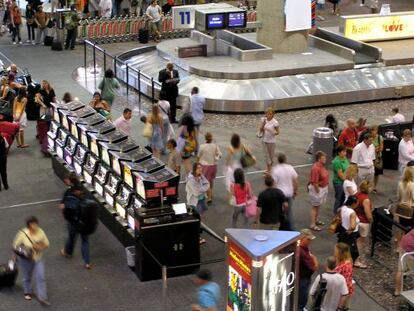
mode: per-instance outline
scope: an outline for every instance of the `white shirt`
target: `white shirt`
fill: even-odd
[[[146,14],[146,15],[152,18],[150,21],[153,22],[157,22],[161,19],[161,15],[160,14],[161,9],[157,4],[155,7],[151,5],[147,7]]]
[[[101,0],[99,3],[99,7],[101,11],[101,16],[103,17],[110,18],[111,16],[112,5],[112,1],[110,0]]]
[[[367,147],[365,143],[361,142],[361,143],[357,144],[353,150],[352,155],[351,162],[357,164],[358,168],[372,168],[373,166],[373,162],[375,159],[375,148],[373,144]]]
[[[342,227],[346,229],[347,230],[349,230],[351,224],[350,223],[350,218],[353,213],[355,213],[355,211],[347,206],[345,205],[341,207],[341,219]],[[352,231],[354,232],[358,232],[359,223],[360,223],[358,216],[356,216],[356,228]]]
[[[392,123],[400,123],[405,122],[405,118],[404,115],[403,115],[400,113],[396,113],[391,119]]]
[[[113,122],[113,123],[117,129],[121,130],[123,132],[127,135],[130,136],[131,130],[131,119],[127,120],[125,119],[123,115],[121,116]]]
[[[326,280],[327,282],[326,292],[321,307],[321,311],[335,311],[338,309],[340,300],[342,296],[345,296],[349,294],[345,278],[340,273],[332,272],[326,272],[322,274],[322,278]],[[316,290],[318,289],[320,276],[318,275],[315,279],[310,291],[310,295],[313,296],[316,294]]]
[[[199,94],[195,94],[190,97],[191,103],[191,114],[193,118],[196,125],[201,125],[203,121],[204,117],[204,113],[203,111],[205,103],[205,98],[199,95]]]
[[[347,188],[351,188],[352,193],[351,194],[351,195],[355,195],[356,194],[358,189],[357,190],[357,185],[354,180],[350,181],[351,180],[346,179],[343,184],[343,189],[345,194],[345,198],[344,203],[345,203],[350,195],[347,190]]]
[[[222,154],[219,147],[215,144],[213,143],[206,143],[200,145],[198,153],[199,160],[199,164],[209,166],[217,164],[217,161],[221,158]]]
[[[283,163],[285,164],[279,164],[273,167],[272,172],[271,170],[271,175],[275,182],[276,186],[276,188],[282,191],[287,198],[292,198],[294,195],[294,187],[293,180],[297,178],[299,176],[298,175],[293,167],[293,166]]]
[[[273,118],[269,121],[265,117],[265,123],[263,135],[262,140],[265,143],[276,143],[276,128],[280,127],[279,126],[279,124],[277,120]]]
[[[406,167],[408,162],[414,160],[414,145],[412,140],[411,138],[408,142],[403,139],[402,139],[399,144],[399,155],[398,159],[400,167],[402,170]]]

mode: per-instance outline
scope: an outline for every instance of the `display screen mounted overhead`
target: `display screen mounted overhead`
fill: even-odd
[[[216,13],[212,14],[207,14],[206,17],[206,28],[209,29],[222,29],[226,27],[225,19],[225,14],[223,13]]]
[[[232,12],[228,13],[227,18],[227,27],[230,28],[245,28],[246,26],[246,19],[247,15],[245,10],[244,12]]]

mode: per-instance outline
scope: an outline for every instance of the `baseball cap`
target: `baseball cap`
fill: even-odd
[[[303,229],[300,231],[302,235],[310,240],[312,240],[316,238],[316,236],[312,233],[310,229]]]

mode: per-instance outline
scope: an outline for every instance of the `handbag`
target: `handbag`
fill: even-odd
[[[33,249],[24,245],[25,244],[19,244],[13,248],[14,253],[18,256],[24,259],[31,261],[33,261]],[[22,230],[19,231],[23,232],[26,236],[27,238],[33,246],[33,242],[32,241],[26,233]]]
[[[250,152],[247,152],[244,145],[243,144],[243,149],[244,151],[242,157],[240,158],[240,162],[243,168],[247,168],[252,166],[255,165],[256,161]]]
[[[338,232],[342,222],[341,221],[340,211],[338,211],[336,215],[333,218],[331,222],[328,227],[328,232],[332,234],[334,234]]]
[[[149,139],[151,139],[153,134],[153,128],[151,123],[147,122],[146,122],[144,126],[143,132],[143,136]]]
[[[257,198],[256,196],[252,196],[252,197],[248,199],[246,203],[245,214],[248,218],[256,217],[257,213]]]
[[[414,210],[413,206],[403,203],[399,203],[396,207],[395,212],[394,210],[394,215],[406,219],[412,219]]]

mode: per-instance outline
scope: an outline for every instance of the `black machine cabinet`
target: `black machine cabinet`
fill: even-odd
[[[48,146],[50,150],[54,151],[55,149],[55,141],[57,137],[58,131],[60,127],[60,124],[54,121],[53,120],[50,124],[49,130],[47,136],[48,134]]]
[[[102,154],[100,146],[100,142],[113,143],[121,142],[121,141],[125,140],[129,137],[122,132],[116,129],[115,130],[104,133],[106,134],[98,133],[89,133],[91,149],[92,152],[97,155],[102,159]]]
[[[114,208],[115,206],[115,199],[119,191],[122,181],[119,176],[118,176],[111,171],[110,171],[108,175],[107,182],[104,187],[104,194],[103,196],[108,205]],[[105,165],[107,164],[102,163]]]
[[[57,132],[57,136],[55,142],[55,151],[57,155],[60,159],[63,159],[63,152],[66,145],[68,136],[70,135],[68,131],[67,130],[63,128],[59,128]]]
[[[76,150],[76,148],[79,143],[77,139],[74,136],[70,135],[69,135],[67,139],[67,142],[63,152],[63,158],[66,163],[73,168],[74,167],[73,160]]]
[[[398,156],[399,152],[398,150],[399,144],[399,140],[396,138],[391,139],[389,138],[384,138],[384,148],[382,153],[383,163],[383,168],[385,169],[398,170]]]
[[[93,186],[96,192],[102,197],[104,196],[104,188],[107,181],[110,170],[110,168],[101,162],[97,165],[97,169],[95,174],[93,178]]]
[[[189,215],[184,218],[179,219],[169,223],[145,226],[141,227],[136,237],[135,248],[135,270],[136,274],[141,281],[147,281],[156,279],[160,279],[162,275],[161,268],[148,253],[146,249],[148,249],[162,265],[169,267],[194,264],[195,265],[200,262],[200,253],[199,238],[200,222],[198,218]],[[198,266],[191,267],[172,269],[167,272],[168,277],[183,275],[194,273]]]
[[[90,151],[86,147],[79,143],[76,147],[75,152],[74,158],[73,160],[73,164],[75,171],[78,175],[83,176],[83,166],[86,160],[87,156],[87,155]]]
[[[134,199],[134,194],[133,190],[129,186],[124,183],[122,183],[119,190],[118,194],[115,199],[115,209],[117,214],[121,217],[125,219],[127,219],[127,209],[132,205],[133,197]],[[135,226],[132,227],[135,228]]]
[[[108,165],[111,165],[109,151],[121,152],[123,153],[131,151],[140,147],[137,145],[135,141],[129,138],[125,139],[127,140],[122,140],[118,142],[108,141],[99,141],[98,143],[99,153],[101,156],[102,161]]]

